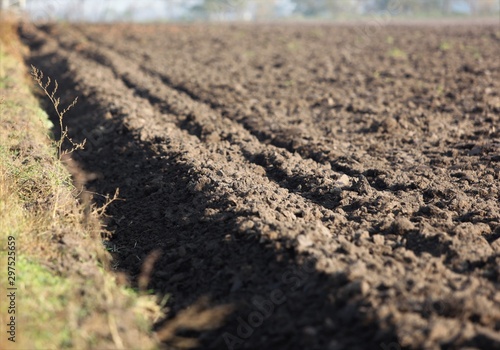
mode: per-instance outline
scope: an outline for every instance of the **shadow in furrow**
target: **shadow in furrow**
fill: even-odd
[[[159,250],[162,256],[155,263],[148,288],[162,295],[170,295],[169,303],[170,311],[168,318],[157,325],[169,322],[179,311],[189,307],[202,296],[209,296],[213,306],[230,303],[237,307],[223,326],[216,329],[197,332],[179,330],[180,334],[194,336],[199,340],[202,349],[219,349],[232,346],[250,349],[324,349],[334,345],[346,349],[376,349],[396,341],[393,328],[379,324],[363,294],[354,288],[349,287],[351,282],[343,272],[330,276],[316,270],[314,260],[297,252],[294,248],[296,243],[282,238],[272,242],[261,242],[258,227],[246,227],[245,223],[260,215],[244,208],[236,208],[231,199],[217,192],[217,184],[207,184],[199,188],[192,185],[200,180],[199,171],[182,150],[171,146],[168,138],[141,139],[137,131],[125,124],[116,107],[102,104],[75,81],[68,62],[56,53],[44,54],[37,52],[37,46],[44,43],[35,42],[27,63],[33,64],[58,81],[62,91],[69,93],[79,87],[83,94],[67,122],[71,137],[78,142],[91,135],[90,148],[73,155],[86,172],[100,174],[86,187],[98,193],[112,193],[119,187],[122,200],[111,204],[108,211],[110,218],[106,228],[115,233],[112,241],[116,248],[115,258],[120,270],[126,272],[136,287],[143,262],[151,252]],[[114,82],[101,82],[107,86],[112,87]]]

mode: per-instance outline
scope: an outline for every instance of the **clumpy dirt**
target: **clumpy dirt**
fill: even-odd
[[[499,23],[478,25],[381,25],[370,27],[319,25],[69,25],[21,26],[21,34],[31,47],[29,61],[60,82],[69,102],[77,94],[80,102],[66,121],[75,140],[87,139],[87,150],[73,154],[90,175],[87,189],[107,195],[119,187],[121,200],[110,205],[108,227],[114,234],[112,242],[117,267],[137,283],[143,263],[152,252],[159,252],[147,287],[168,296],[169,318],[158,324],[158,330],[204,296],[212,307],[230,304],[234,309],[221,325],[178,327],[177,336],[197,339],[202,349],[500,349],[500,45]],[[182,347],[167,338],[165,346]]]

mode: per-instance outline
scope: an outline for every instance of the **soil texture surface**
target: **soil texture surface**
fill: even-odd
[[[72,155],[87,174],[87,189],[110,195],[119,187],[121,199],[108,207],[108,229],[114,233],[111,245],[118,270],[127,272],[133,282],[168,297],[168,318],[158,324],[159,334],[169,348],[196,347],[205,349],[500,349],[500,28],[497,24],[383,25],[362,28],[349,25],[68,25],[22,26],[19,31],[32,50],[27,60],[61,83],[62,104],[78,95],[80,100],[65,120],[75,141],[87,140],[87,148]],[[188,324],[174,329],[175,336],[161,331],[187,310],[195,309],[202,298],[208,311]],[[148,280],[144,278],[145,261],[152,265]],[[202,322],[211,308],[216,310],[211,321]]]

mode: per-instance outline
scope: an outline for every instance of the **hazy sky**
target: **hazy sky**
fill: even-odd
[[[204,0],[27,0],[27,9],[29,14],[36,19],[45,19],[64,18],[70,20],[102,21],[123,20],[148,21],[162,19],[181,19],[186,17],[189,13],[188,9],[197,4],[201,3]],[[295,7],[291,0],[275,0],[275,7],[279,10],[275,13],[285,17],[292,14]],[[453,11],[468,13],[469,7],[465,0],[453,0]],[[252,5],[256,0],[248,1],[247,18],[251,18],[252,9]],[[355,1],[361,1],[361,4],[369,3],[369,0],[337,0],[346,2]],[[237,2],[240,0],[223,0],[222,3],[229,4],[233,1]]]
[[[144,0],[140,1],[134,0],[27,0],[27,9],[30,14],[36,18],[44,18],[63,17],[73,19],[98,20],[111,20],[119,18],[129,17],[134,20],[153,20],[167,17],[172,18],[176,18],[181,17],[187,13],[188,8],[199,2],[199,0],[172,0],[168,1],[162,0]]]
[[[124,19],[141,20],[152,20],[165,18],[178,19],[188,15],[188,9],[197,4],[201,3],[203,0],[91,0],[27,0],[27,10],[33,17],[39,19],[48,18],[57,18],[62,17],[70,19],[81,19],[93,21],[102,20]],[[276,3],[280,10],[280,14],[285,16],[291,14],[295,6],[290,0],[278,0]],[[232,0],[225,0],[225,4],[230,4]]]

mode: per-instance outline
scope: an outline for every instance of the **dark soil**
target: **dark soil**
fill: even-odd
[[[221,327],[179,328],[178,335],[198,338],[201,348],[292,349],[500,349],[500,28],[498,24],[429,26],[382,25],[371,27],[312,25],[214,26],[135,25],[106,25],[21,27],[21,33],[32,49],[29,61],[65,86],[68,102],[78,93],[80,102],[66,121],[75,140],[87,139],[87,150],[73,154],[89,174],[88,188],[98,193],[113,193],[118,186],[122,200],[112,204],[108,211],[118,267],[136,283],[145,259],[155,250],[162,252],[154,267],[148,288],[169,296],[169,319],[157,325],[159,329],[201,297],[208,296],[211,306],[231,304],[236,308]]]

